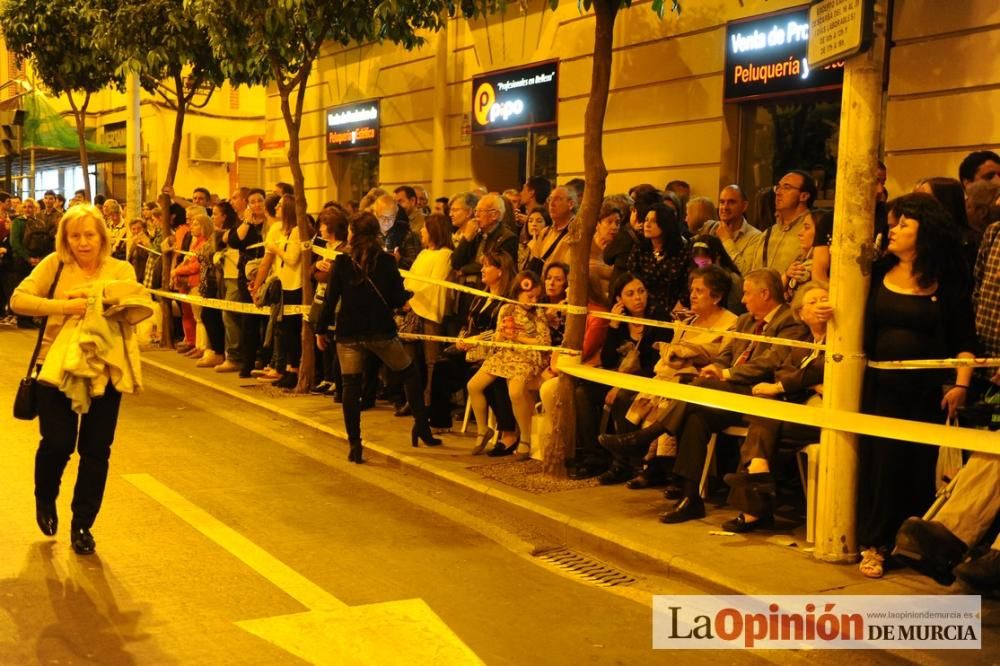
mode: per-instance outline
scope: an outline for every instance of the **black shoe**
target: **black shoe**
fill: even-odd
[[[58,519],[55,501],[44,501],[36,498],[36,521],[42,533],[48,536],[55,536],[58,526]]]
[[[682,487],[672,483],[669,483],[663,494],[666,500],[677,501],[682,499],[684,495],[684,492]]]
[[[80,555],[86,555],[93,554],[96,548],[96,544],[94,539],[88,528],[74,528],[71,528],[71,544],[74,551]]]
[[[374,408],[376,404],[374,400],[362,400],[360,404],[360,411],[366,411]]]
[[[310,389],[309,393],[315,395],[325,395],[327,391],[332,389],[333,387],[332,383],[324,380],[312,388]]]
[[[964,583],[975,589],[995,594],[1000,588],[1000,550],[990,549],[986,554],[958,565],[954,570],[954,574]]]
[[[760,493],[775,494],[776,490],[776,484],[773,476],[770,472],[752,473],[743,471],[726,474],[723,478],[724,482],[731,487],[753,487],[754,490]]]
[[[348,461],[358,464],[362,464],[364,462],[363,457],[363,446],[362,442],[349,442],[350,447],[348,457]]]
[[[969,548],[941,523],[936,521],[928,521],[912,517],[904,521],[897,533],[893,556],[906,562],[913,568],[945,585],[950,585],[954,580],[953,572]]]
[[[601,485],[616,485],[627,481],[634,476],[631,469],[624,467],[613,467],[601,475],[597,478]]]
[[[423,442],[425,446],[434,447],[442,444],[442,440],[433,436],[429,426],[425,425],[422,429],[416,425],[414,425],[411,431],[411,443],[412,447],[418,447],[418,440]]]
[[[498,441],[493,448],[486,454],[490,457],[501,457],[511,455],[515,452],[520,442],[516,442],[506,447],[502,442]]]
[[[668,524],[674,524],[681,523],[696,519],[704,518],[706,514],[704,504],[700,498],[694,498],[686,497],[676,507],[660,515],[660,522]]]
[[[772,529],[774,525],[773,515],[760,516],[757,520],[751,522],[746,520],[745,514],[741,513],[736,518],[724,522],[722,526],[723,530],[739,534],[751,532],[760,529]]]
[[[239,379],[247,379],[252,377],[252,371],[248,369],[241,369],[238,374]]]
[[[601,446],[610,451],[628,451],[636,449],[646,449],[654,441],[667,431],[658,425],[654,425],[630,433],[619,435],[615,435],[603,434],[598,436],[598,442]]]
[[[298,386],[298,373],[294,372],[286,372],[281,378],[271,385],[282,389],[293,390]]]
[[[644,471],[633,478],[626,483],[626,487],[631,490],[650,488],[665,485],[666,479],[661,475],[649,475]]]

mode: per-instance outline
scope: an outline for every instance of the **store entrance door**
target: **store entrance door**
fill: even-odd
[[[557,173],[557,134],[555,128],[542,130],[531,129],[510,133],[488,134],[474,140],[482,144],[473,146],[473,172],[477,181],[483,184],[491,191],[502,191],[509,188],[519,188],[531,176],[541,176],[555,183]]]
[[[837,91],[792,98],[781,98],[740,104],[740,182],[749,196],[773,185],[786,173],[793,169],[801,169],[812,174],[818,188],[817,207],[832,208],[836,184],[836,172],[841,104],[841,91]]]
[[[373,187],[377,186],[379,182],[379,153],[339,153],[329,155],[328,159],[330,166],[333,182],[336,188],[334,199],[343,205],[350,200],[358,201]]]

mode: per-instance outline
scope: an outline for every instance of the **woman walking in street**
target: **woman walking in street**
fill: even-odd
[[[107,385],[102,395],[89,397],[89,407],[79,407],[80,395],[74,394],[72,399],[60,387],[73,383],[65,378],[59,387],[38,381],[36,399],[41,438],[35,461],[36,520],[42,532],[48,536],[56,534],[58,523],[56,505],[62,474],[75,447],[81,457],[72,502],[71,543],[75,552],[82,555],[94,553],[95,541],[90,531],[101,505],[107,478],[111,446],[117,423],[122,392],[136,391],[139,385],[138,343],[129,334],[130,324],[121,322],[124,371],[117,377],[110,362],[102,366]],[[48,370],[42,362],[50,352],[57,359],[55,348],[60,344],[75,344],[74,340],[56,341],[65,327],[85,325],[85,321],[72,322],[88,316],[88,302],[94,298],[95,284],[118,284],[137,297],[146,293],[136,281],[132,265],[111,257],[111,238],[99,209],[89,204],[79,204],[62,216],[56,235],[55,252],[44,258],[18,287],[10,300],[12,309],[23,316],[47,318],[37,364]],[[70,375],[70,368],[52,368],[58,374]]]
[[[361,401],[363,354],[365,349],[379,357],[389,370],[401,373],[404,389],[414,420],[410,443],[416,447],[419,439],[429,446],[441,444],[441,440],[433,437],[428,422],[419,372],[400,340],[393,317],[394,310],[400,308],[409,300],[410,294],[405,289],[394,258],[383,250],[379,242],[379,223],[373,214],[363,213],[352,219],[351,253],[336,256],[329,279],[323,309],[316,327],[317,346],[325,351],[329,343],[325,335],[336,311],[336,346],[343,379],[342,407],[350,448],[348,461],[362,464]]]

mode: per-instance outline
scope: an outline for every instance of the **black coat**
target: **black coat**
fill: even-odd
[[[398,333],[393,317],[393,311],[403,306],[413,294],[405,290],[394,257],[379,250],[372,269],[367,279],[350,255],[342,254],[336,257],[328,280],[326,296],[316,329],[318,335],[327,332],[336,314],[336,338],[338,342],[349,342],[393,339]]]

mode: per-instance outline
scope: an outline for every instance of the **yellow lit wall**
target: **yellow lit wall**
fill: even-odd
[[[623,191],[635,183],[650,182],[661,187],[672,178],[688,179],[696,193],[715,197],[720,183],[735,179],[735,153],[725,159],[722,84],[726,21],[802,6],[802,2],[770,0],[707,0],[683,3],[683,14],[657,19],[648,1],[638,2],[619,16],[615,34],[615,53],[605,135],[605,158],[609,171],[608,192]],[[583,114],[589,95],[594,26],[593,14],[580,15],[575,1],[563,2],[554,13],[543,0],[528,0],[525,14],[512,2],[505,15],[475,21],[451,20],[447,34],[447,108],[445,192],[431,192],[432,196],[450,195],[480,184],[496,190],[516,186],[517,170],[482,156],[478,140],[462,134],[463,121],[471,109],[471,78],[482,73],[556,58],[560,59],[558,172],[560,181],[583,175]],[[343,48],[335,46],[324,52],[310,81],[302,130],[302,152],[310,209],[316,209],[325,199],[340,199],[326,152],[324,110],[335,105],[373,98],[382,99],[380,179],[383,185],[418,184],[429,186],[432,178],[433,121],[436,41],[443,35],[428,35],[426,46],[409,53],[390,44]],[[275,91],[268,91],[267,136],[278,140],[286,136]],[[276,159],[267,170],[269,181],[290,180],[288,168]]]
[[[958,177],[958,165],[969,152],[980,149],[1000,150],[1000,125],[995,120],[1000,104],[1000,70],[995,55],[1000,49],[1000,4],[995,0],[967,0],[944,3],[933,0],[897,0],[893,31],[896,46],[891,51],[888,104],[885,128],[885,146],[890,196],[909,191],[918,178],[936,176]]]

